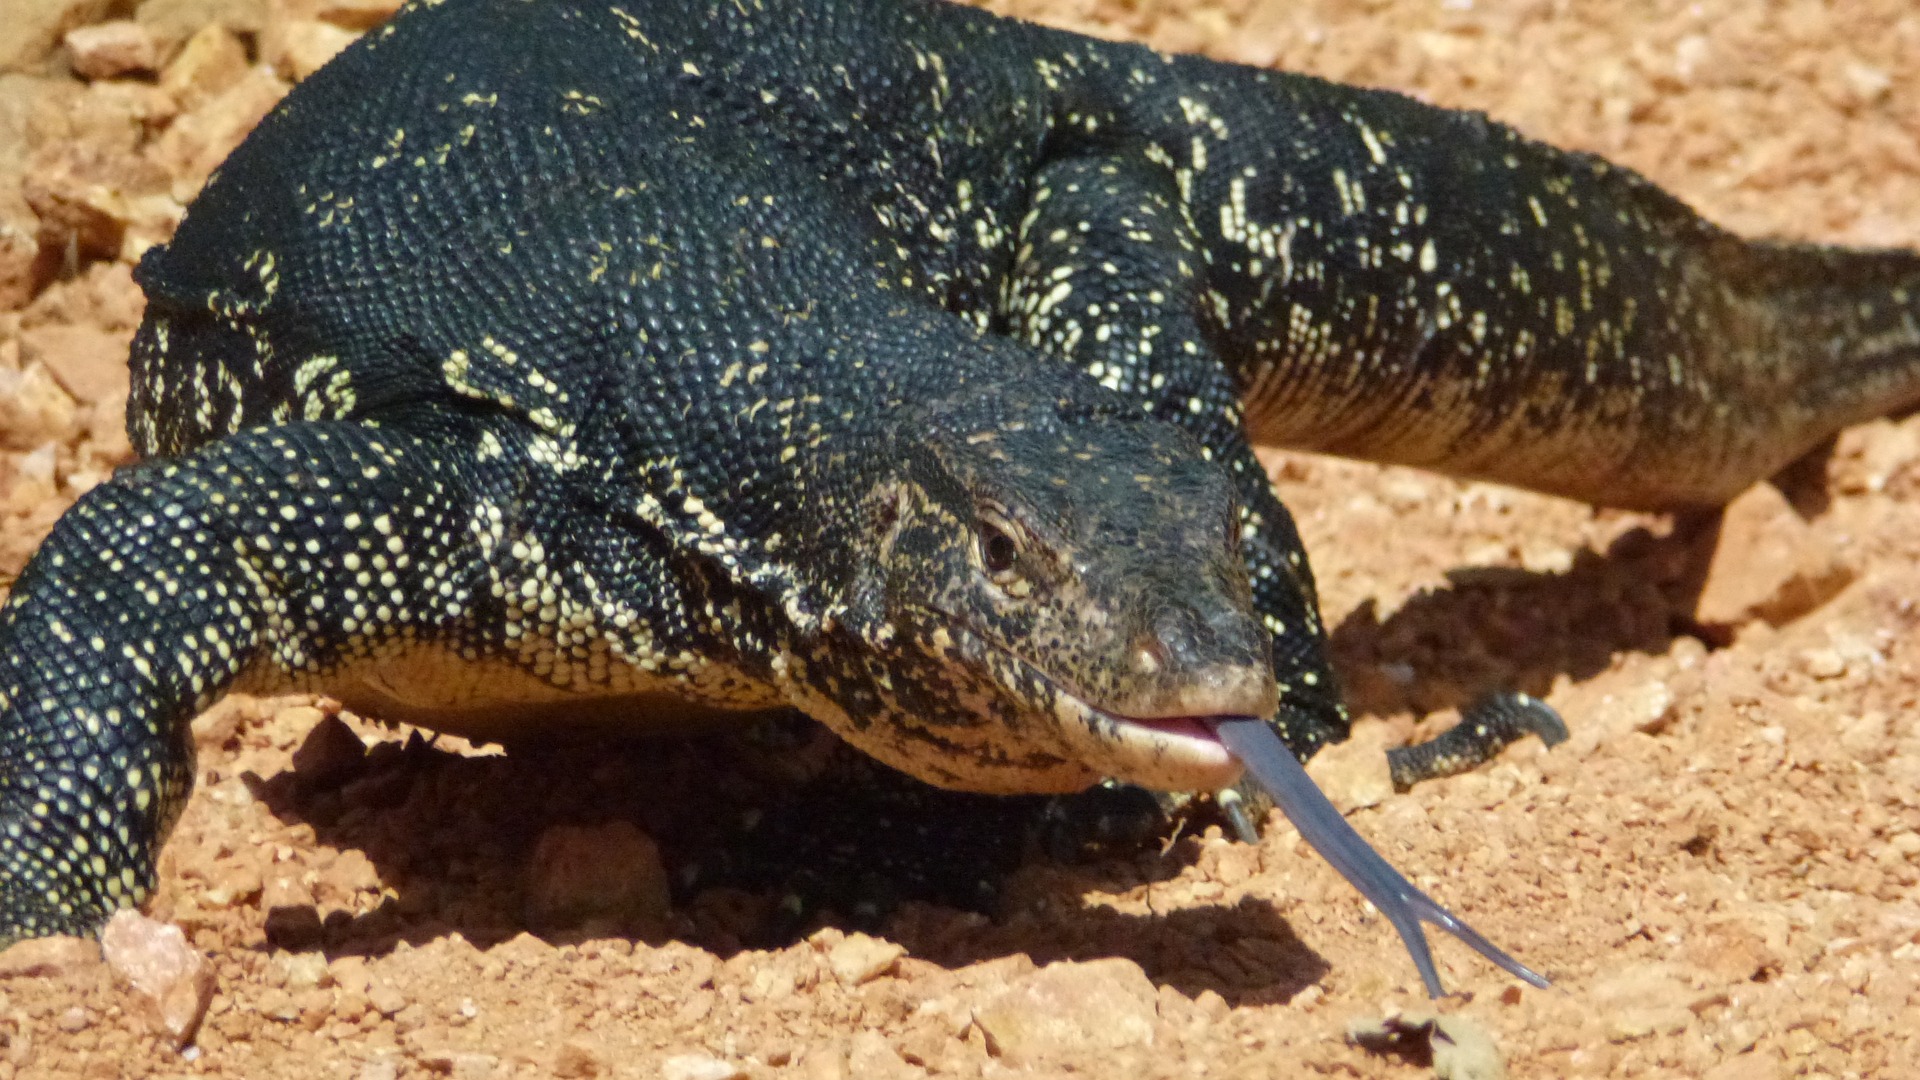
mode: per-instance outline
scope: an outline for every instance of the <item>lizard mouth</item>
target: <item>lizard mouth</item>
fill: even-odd
[[[1054,715],[1061,720],[1060,734],[1076,749],[1079,759],[1110,777],[1146,787],[1170,791],[1217,790],[1238,780],[1243,766],[1212,731],[1209,714],[1150,717],[1127,716],[1097,707],[1058,685]],[[1224,712],[1216,715],[1222,719],[1240,714]]]
[[[1128,715],[1098,706],[1016,650],[955,618],[943,617],[941,623],[955,640],[1000,671],[995,681],[1049,713],[1051,742],[1082,766],[1102,777],[1163,791],[1205,791],[1228,787],[1240,777],[1243,766],[1214,733],[1210,719],[1246,715],[1243,707],[1155,716]],[[928,611],[939,618],[946,613]]]
[[[1117,724],[1128,724],[1147,728],[1165,735],[1217,743],[1218,739],[1207,725],[1207,719],[1215,719],[1233,714],[1222,713],[1215,717],[1187,715],[1150,718],[1128,716],[1095,707],[1106,718]]]

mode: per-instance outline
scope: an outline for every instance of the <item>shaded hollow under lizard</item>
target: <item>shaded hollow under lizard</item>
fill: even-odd
[[[1253,711],[1303,757],[1347,732],[1299,537],[1248,446],[1249,438],[1482,476],[1618,506],[1712,506],[1850,421],[1909,404],[1920,391],[1913,255],[1747,242],[1719,231],[1628,171],[1524,140],[1496,123],[1394,95],[1067,35],[923,0],[608,4],[451,0],[413,6],[296,89],[214,177],[173,240],[141,264],[149,311],[134,345],[129,427],[143,456],[64,515],[0,612],[0,937],[88,930],[151,890],[155,858],[192,778],[187,719],[228,690],[323,690],[375,712],[485,738],[561,721],[649,725],[655,716],[797,707],[879,759],[935,784],[993,792],[1074,790],[1106,776],[1169,789],[1217,786],[1237,770],[1192,718]]]

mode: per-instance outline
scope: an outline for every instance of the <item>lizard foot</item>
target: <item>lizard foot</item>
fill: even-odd
[[[1463,710],[1462,718],[1454,727],[1427,742],[1392,750],[1388,754],[1392,780],[1397,790],[1404,791],[1422,781],[1450,776],[1469,770],[1491,759],[1507,746],[1528,735],[1538,735],[1546,746],[1552,747],[1568,739],[1568,729],[1559,714],[1545,703],[1525,693],[1505,691],[1486,694]]]

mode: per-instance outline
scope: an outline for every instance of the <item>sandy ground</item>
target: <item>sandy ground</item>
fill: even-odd
[[[1399,470],[1276,454],[1271,462],[1318,567],[1340,669],[1364,720],[1351,750],[1315,766],[1358,828],[1422,886],[1557,982],[1549,992],[1520,988],[1448,940],[1437,945],[1452,996],[1438,1009],[1491,1039],[1514,1076],[1920,1076],[1920,641],[1920,419],[1850,430],[1831,452],[1742,497],[1720,524],[1612,512]],[[151,1030],[146,1003],[84,949],[0,956],[0,1077],[879,1077],[1040,1075],[1421,1077],[1427,1064],[1349,1044],[1351,1023],[1429,1006],[1392,931],[1280,821],[1256,849],[1201,834],[1128,862],[1025,871],[1003,920],[912,906],[870,938],[828,929],[770,951],[742,949],[738,930],[767,899],[713,891],[670,913],[539,936],[542,881],[651,897],[647,839],[627,827],[637,789],[685,802],[704,782],[698,753],[507,756],[415,741],[357,721],[352,740],[307,703],[234,702],[197,723],[201,783],[166,855],[154,915],[178,923],[215,972],[214,1001],[194,1045],[181,1051]],[[1536,136],[1613,155],[1744,231],[1871,243],[1920,243],[1920,17],[1906,0],[1614,0],[1297,0],[1220,4],[1036,0],[1003,7],[1074,28],[1402,89],[1443,104],[1485,109]],[[379,1],[147,0],[116,61],[98,40],[0,60],[38,75],[0,75],[0,314],[0,572],[14,573],[55,515],[128,453],[117,429],[125,340],[139,313],[126,262],[161,237],[223,149],[295,78],[378,14]],[[1370,795],[1366,765],[1384,744],[1440,729],[1475,692],[1505,685],[1543,694],[1568,717],[1574,738],[1549,754],[1529,742],[1480,772],[1397,795]],[[21,25],[69,28],[128,8],[74,0],[30,1]],[[644,871],[580,885],[607,861]]]

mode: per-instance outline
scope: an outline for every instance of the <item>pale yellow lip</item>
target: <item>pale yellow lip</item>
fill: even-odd
[[[1233,785],[1241,775],[1244,768],[1195,715],[1159,718],[1134,718],[1112,713],[1091,704],[1012,649],[936,609],[924,608],[957,636],[964,635],[982,647],[1020,666],[1026,674],[1054,691],[1053,734],[1057,750],[1098,776],[1155,790],[1178,792],[1214,791]]]
[[[1077,760],[1106,777],[1148,788],[1167,791],[1210,791],[1228,787],[1238,780],[1244,767],[1196,717],[1134,719],[1103,711],[1056,686],[1055,717],[1062,722],[1057,730]]]

